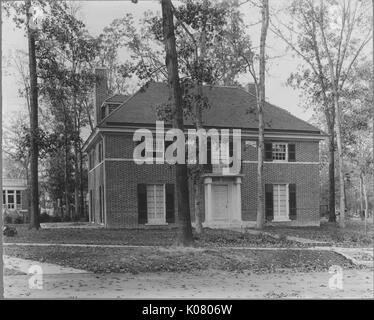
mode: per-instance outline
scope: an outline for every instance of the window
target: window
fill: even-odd
[[[90,217],[90,222],[94,222],[94,207],[93,194],[91,189],[89,193],[90,201],[90,205],[89,209]]]
[[[274,216],[274,220],[277,221],[284,221],[289,220],[288,211],[288,188],[287,184],[275,184],[277,185],[273,185],[273,200]]]
[[[16,203],[17,207],[20,207],[21,205],[21,192],[22,191],[18,190],[16,192]]]
[[[10,209],[14,209],[15,207],[15,199],[14,190],[8,190],[7,193],[7,200],[8,208]]]
[[[165,186],[161,184],[155,185],[148,185],[146,190],[147,194],[147,217],[148,223],[165,223]]]
[[[101,141],[98,145],[98,161],[100,164],[103,160],[103,144]]]
[[[89,168],[90,170],[93,169],[94,165],[93,151],[92,150],[89,154]]]
[[[101,119],[104,119],[106,116],[106,106],[103,106],[101,109]]]
[[[6,193],[4,189],[3,191],[3,206],[7,205],[6,204]]]
[[[273,143],[272,146],[272,159],[275,161],[287,161],[287,144],[285,143]]]

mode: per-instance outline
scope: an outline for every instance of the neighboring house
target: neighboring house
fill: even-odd
[[[155,129],[156,118],[156,106],[169,100],[169,89],[165,83],[151,83],[129,97],[118,95],[107,98],[106,93],[105,69],[96,69],[97,73],[103,80],[98,83],[95,90],[95,129],[85,143],[84,148],[89,157],[88,190],[90,221],[110,227],[142,227],[150,225],[173,225],[177,220],[177,202],[175,198],[175,172],[173,166],[166,164],[135,164],[133,158],[134,147],[133,134],[136,129],[143,128]],[[319,142],[324,139],[323,133],[317,128],[297,118],[282,108],[266,103],[264,110],[265,128],[265,157],[264,170],[266,223],[297,225],[295,226],[320,225]],[[256,100],[254,87],[249,86],[248,91],[235,87],[204,87],[204,93],[209,99],[211,107],[203,113],[205,128],[230,129],[237,128],[242,130],[242,164],[240,174],[222,175],[222,168],[213,167],[203,178],[204,188],[203,202],[204,218],[204,226],[213,227],[234,227],[254,226],[256,220],[257,182],[257,141],[258,123],[255,112],[247,112],[256,109]],[[186,119],[185,128],[193,128],[191,121]],[[191,214],[193,219],[193,203],[191,199]]]
[[[3,197],[3,210],[9,211],[22,210],[27,210],[28,204],[27,206],[28,201],[27,196],[27,183],[26,179],[3,179],[2,183]]]

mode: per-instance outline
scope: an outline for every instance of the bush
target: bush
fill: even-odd
[[[16,235],[17,235],[17,231],[14,227],[6,226],[3,229],[3,235],[8,237],[12,237]]]
[[[44,212],[44,213],[41,214],[39,218],[40,223],[50,222],[51,218],[48,214]]]
[[[22,216],[18,216],[14,218],[14,222],[12,223],[17,224],[23,224],[24,220],[23,222],[23,217]]]
[[[12,222],[12,217],[10,215],[6,214],[4,217],[4,224],[11,224]]]
[[[71,222],[71,220],[70,216],[64,216],[62,221],[65,222]]]
[[[55,223],[63,221],[62,220],[60,216],[54,216],[52,217],[51,217],[50,221]]]

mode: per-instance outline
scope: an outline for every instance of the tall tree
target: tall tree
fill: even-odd
[[[170,95],[173,96],[174,102],[173,127],[184,131],[183,108],[183,100],[178,71],[178,63],[176,47],[174,27],[172,5],[171,0],[162,0],[161,3],[162,8],[163,28],[166,55],[165,62],[168,73],[168,82],[170,89]],[[191,245],[193,242],[191,222],[189,202],[189,192],[188,185],[187,164],[176,164],[176,184],[178,208],[179,232],[179,245],[186,246]]]
[[[296,23],[287,25],[275,16],[277,24],[272,23],[272,31],[282,39],[305,63],[297,73],[291,75],[290,82],[304,91],[317,112],[323,112],[329,135],[329,160],[330,198],[329,202],[330,208],[330,221],[335,221],[335,156],[335,140],[338,148],[340,203],[340,225],[344,227],[345,204],[344,195],[344,179],[341,137],[341,118],[340,95],[344,87],[346,80],[362,51],[371,38],[367,26],[368,18],[366,4],[359,1],[340,1],[328,0],[328,6],[321,0],[319,4],[311,0],[303,0],[301,1],[294,1],[288,9],[291,19]],[[292,40],[296,37],[296,42]]]
[[[32,13],[31,0],[26,1],[27,33],[28,37],[29,59],[30,92],[30,136],[31,140],[30,147],[30,174],[31,196],[31,207],[29,227],[30,228],[40,229],[39,216],[39,208],[38,163],[38,142],[37,144],[38,136],[38,93],[37,76],[36,45],[36,41],[35,39],[37,30],[31,26]]]
[[[264,125],[263,110],[265,103],[265,80],[266,58],[266,41],[269,25],[269,4],[268,0],[261,0],[260,4],[254,3],[261,9],[261,27],[259,51],[257,55],[253,49],[250,40],[243,34],[240,40],[234,38],[231,42],[237,55],[243,59],[247,69],[253,79],[256,92],[256,112],[259,124],[258,129],[258,152],[257,183],[257,207],[256,228],[262,229],[265,221],[264,198],[263,168],[264,148]],[[248,111],[252,113],[255,111],[249,107]]]
[[[268,0],[262,0],[262,5],[261,9],[262,21],[260,43],[259,72],[259,83],[257,91],[257,103],[258,113],[259,127],[258,150],[258,158],[257,181],[257,216],[256,225],[259,230],[263,228],[265,214],[264,213],[264,200],[263,167],[264,143],[264,127],[263,110],[265,103],[265,67],[266,61],[265,52],[266,40],[269,23],[269,4]]]

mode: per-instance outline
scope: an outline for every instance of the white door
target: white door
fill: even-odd
[[[212,185],[213,201],[212,212],[213,220],[228,220],[228,185]]]
[[[273,188],[273,197],[274,217],[274,221],[287,221],[289,220],[288,207],[288,189],[286,184],[280,184],[278,185],[274,185]]]
[[[165,198],[164,185],[147,185],[147,208],[148,224],[160,224],[165,223]]]

